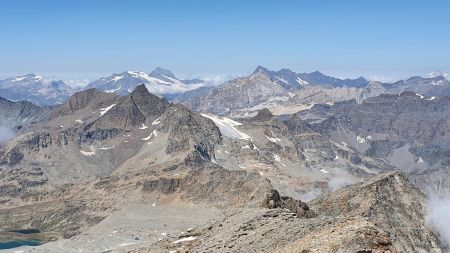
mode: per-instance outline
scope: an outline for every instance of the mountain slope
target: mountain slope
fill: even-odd
[[[405,172],[425,190],[430,189],[430,185],[433,185],[433,190],[439,192],[448,192],[450,188],[449,184],[440,179],[446,177],[449,171],[450,157],[448,153],[450,140],[450,97],[427,97],[414,92],[404,92],[399,95],[382,95],[370,98],[359,104],[352,102],[344,102],[329,106],[316,106],[309,110],[304,111],[298,114],[298,119],[302,119],[308,126],[337,143],[344,143],[371,157],[384,159]]]

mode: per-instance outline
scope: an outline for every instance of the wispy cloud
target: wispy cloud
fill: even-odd
[[[5,126],[0,126],[0,144],[4,143],[14,137],[14,132],[9,128]]]

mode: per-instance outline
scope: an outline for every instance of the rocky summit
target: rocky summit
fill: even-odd
[[[1,99],[0,121],[14,134],[0,145],[0,238],[19,241],[30,237],[43,245],[14,248],[13,252],[318,252],[445,252],[446,245],[429,221],[426,191],[431,185],[434,193],[447,192],[449,188],[445,181],[447,140],[448,97],[431,97],[412,92],[376,95],[384,89],[382,84],[369,82],[365,99],[318,104],[297,113],[280,115],[265,107],[244,118],[230,118],[206,111],[197,112],[182,104],[170,102],[150,92],[144,84],[137,85],[131,92],[122,96],[92,88],[74,93],[62,105],[43,107],[27,102],[15,102]],[[261,67],[250,77],[238,79],[234,86],[227,85],[207,91],[211,94],[228,93],[221,101],[225,105],[252,95],[254,106],[277,95],[264,90],[276,90],[281,95],[307,89],[273,80],[281,74],[288,80],[299,75],[286,70],[271,72]],[[351,88],[329,81],[340,89],[362,89],[360,81],[351,81]],[[174,78],[166,71],[158,69],[152,76]],[[19,231],[36,231],[26,236]],[[316,91],[330,88],[314,87]]]

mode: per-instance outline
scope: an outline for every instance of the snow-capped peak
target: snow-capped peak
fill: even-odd
[[[32,81],[40,81],[44,78],[42,76],[34,74],[28,74],[26,75],[10,77],[12,78],[8,79],[12,82]]]
[[[446,72],[438,71],[437,72],[433,72],[427,75],[426,77],[429,78],[435,78],[440,77],[449,78],[450,76],[450,74]]]
[[[160,68],[156,68],[151,74],[140,71],[126,71],[118,74],[114,74],[108,77],[103,77],[98,80],[93,82],[88,85],[89,88],[94,88],[111,93],[115,93],[121,95],[129,94],[137,85],[144,84],[150,92],[161,95],[164,94],[175,94],[198,88],[205,85],[203,82],[192,83],[191,80],[179,80],[168,70]]]

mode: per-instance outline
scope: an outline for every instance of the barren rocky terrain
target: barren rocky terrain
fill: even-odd
[[[120,96],[91,89],[73,94],[63,105],[47,108],[35,107],[32,119],[17,105],[8,102],[10,110],[1,119],[15,122],[16,136],[2,145],[0,151],[0,231],[5,232],[23,229],[37,229],[44,245],[15,248],[9,252],[443,252],[444,245],[426,222],[426,196],[417,187],[424,186],[419,182],[435,182],[396,167],[386,156],[378,156],[355,144],[364,144],[355,136],[353,141],[335,138],[333,123],[341,105],[314,107],[305,114],[298,114],[288,117],[278,117],[266,109],[259,110],[255,116],[242,119],[231,119],[208,113],[193,112],[183,105],[171,103],[148,92],[143,84],[127,95]],[[371,106],[387,96],[383,95],[356,106]],[[397,132],[399,139],[412,133]],[[363,134],[367,143],[380,137],[376,134],[372,140]],[[411,101],[420,108],[425,101]],[[356,109],[346,117],[353,117],[360,110]],[[418,142],[423,133],[414,133]],[[404,118],[405,125],[415,122]],[[338,124],[350,130],[352,125]],[[433,122],[444,123],[435,117]]]

